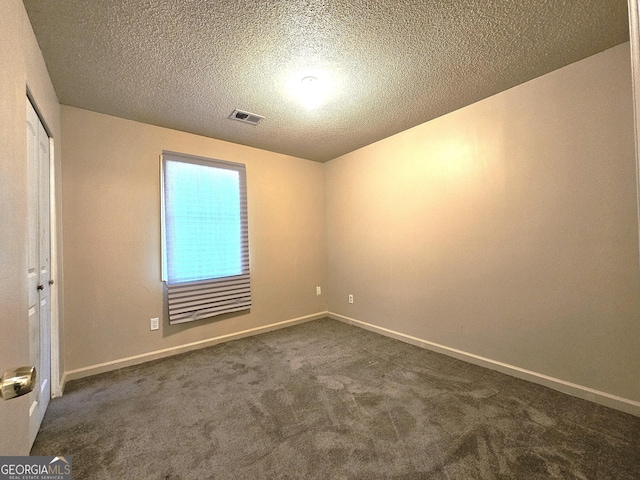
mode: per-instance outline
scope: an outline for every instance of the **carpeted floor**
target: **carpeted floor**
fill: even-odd
[[[52,400],[31,455],[73,455],[73,480],[92,479],[549,479],[640,479],[640,418],[635,417],[331,320],[320,320],[68,383],[64,397]]]

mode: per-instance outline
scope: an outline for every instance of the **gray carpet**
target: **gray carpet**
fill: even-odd
[[[331,320],[320,320],[68,383],[64,397],[52,400],[31,455],[73,455],[74,479],[530,479],[640,479],[640,418],[576,399],[554,391]]]

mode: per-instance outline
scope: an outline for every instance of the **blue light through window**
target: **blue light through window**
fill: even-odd
[[[242,242],[241,219],[240,176],[238,171],[195,163],[165,160],[164,177],[166,280],[170,283],[189,282],[238,275],[242,274]]]

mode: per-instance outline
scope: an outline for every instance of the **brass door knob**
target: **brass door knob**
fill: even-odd
[[[0,379],[0,397],[7,400],[26,394],[32,391],[35,385],[36,379],[36,368],[29,366],[7,370]]]

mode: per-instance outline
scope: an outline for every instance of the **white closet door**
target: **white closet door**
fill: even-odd
[[[46,411],[51,395],[51,336],[50,327],[51,308],[50,301],[51,281],[50,261],[51,253],[49,196],[50,180],[49,176],[50,162],[50,147],[49,138],[32,105],[27,98],[28,173],[29,203],[28,201],[29,232],[27,278],[29,295],[28,310],[30,341],[30,359],[37,371],[37,383],[30,395],[30,442],[34,440]]]

